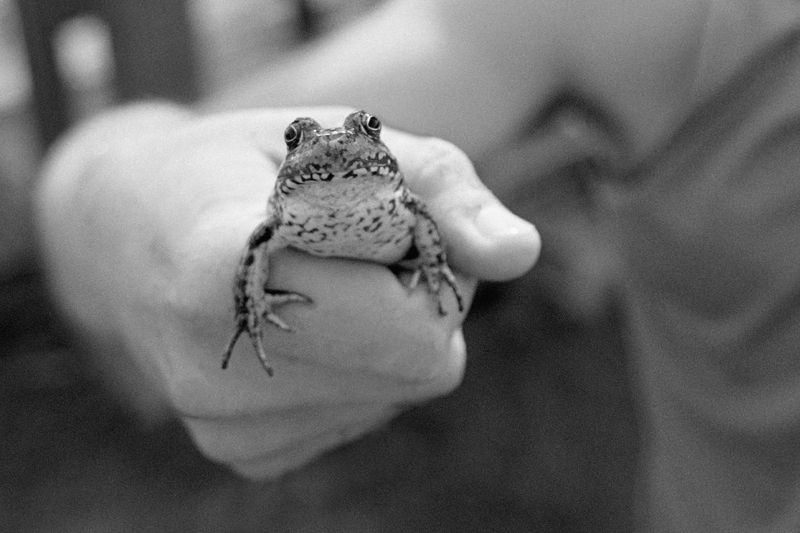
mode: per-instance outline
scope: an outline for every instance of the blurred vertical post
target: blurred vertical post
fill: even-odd
[[[78,16],[89,15],[99,18],[110,30],[114,63],[114,101],[120,102],[137,99],[162,98],[186,102],[194,100],[198,95],[198,90],[194,44],[187,11],[188,0],[17,0],[32,78],[33,98],[40,140],[47,147],[70,123],[70,107],[66,86],[60,74],[55,47],[55,36],[63,22]]]

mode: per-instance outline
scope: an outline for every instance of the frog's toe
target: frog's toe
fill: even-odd
[[[464,304],[462,296],[459,289],[454,275],[450,269],[446,265],[439,271],[440,278],[444,280],[446,284],[450,286],[455,296],[459,312],[464,312]]]
[[[409,292],[414,290],[417,286],[421,277],[422,273],[420,269],[415,269],[411,274],[406,284],[406,288],[407,288]]]
[[[263,344],[260,327],[254,331],[248,331],[257,355],[268,376],[272,377],[274,375],[274,371],[268,360]]]
[[[401,263],[390,265],[388,267],[402,285],[410,292],[416,288],[423,273],[421,271],[420,267]]]
[[[458,310],[459,312],[463,312],[465,308],[463,298],[457,285],[454,279],[453,280],[445,278],[447,283],[451,288],[453,292],[456,299]]]
[[[439,296],[438,301],[438,311],[440,316],[445,316],[447,315],[447,311],[444,306],[442,301],[441,296]]]
[[[270,311],[263,315],[264,320],[284,331],[292,333],[297,330],[291,326],[287,324],[277,315],[274,312]]]
[[[276,290],[269,289],[265,291],[264,299],[267,306],[276,306],[294,302],[311,303],[314,301],[309,297],[300,293],[288,291]]]
[[[279,316],[274,313],[273,309],[278,306],[288,303],[312,303],[313,300],[309,297],[300,293],[286,291],[270,290],[265,294],[261,304],[261,315],[264,320],[284,331],[293,332],[296,330],[284,322]]]
[[[231,337],[223,352],[222,363],[222,369],[227,369],[235,344],[240,336],[247,328],[247,320],[240,318],[237,321],[237,326],[235,331]]]

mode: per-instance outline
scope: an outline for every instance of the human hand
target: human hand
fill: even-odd
[[[64,162],[82,141],[75,140],[52,159],[39,202],[46,249],[56,290],[84,333],[98,337],[112,333],[125,347],[124,353],[178,414],[203,452],[250,477],[274,476],[365,432],[412,404],[446,393],[459,384],[465,360],[462,320],[451,293],[444,297],[449,314],[439,317],[434,299],[422,287],[410,293],[383,265],[337,259],[324,259],[289,250],[277,252],[271,264],[270,286],[307,294],[314,303],[282,305],[279,315],[298,330],[292,334],[270,328],[263,338],[276,375],[269,379],[247,342],[237,345],[227,371],[220,368],[222,349],[234,326],[231,287],[237,262],[249,232],[264,218],[267,197],[284,154],[283,130],[296,116],[312,116],[325,126],[340,124],[347,110],[322,108],[257,110],[196,118],[153,120],[151,128],[134,128],[120,138],[109,138],[82,179],[63,179]],[[411,189],[426,200],[448,247],[449,258],[467,302],[471,301],[478,278],[505,279],[524,273],[538,257],[539,237],[530,225],[510,215],[480,183],[465,155],[448,143],[386,130],[382,136],[399,161]],[[123,356],[104,352],[103,358]]]

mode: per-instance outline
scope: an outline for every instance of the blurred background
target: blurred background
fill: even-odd
[[[470,355],[464,384],[453,394],[407,412],[385,428],[275,482],[249,483],[199,456],[178,422],[156,427],[143,426],[117,400],[78,350],[65,341],[39,271],[29,199],[43,152],[68,125],[121,101],[155,97],[191,102],[278,60],[291,50],[376,6],[378,0],[0,0],[0,532],[152,532],[348,531],[352,532],[481,531],[630,532],[639,437],[619,309],[614,296],[615,256],[593,223],[586,185],[602,168],[602,160],[571,158],[568,152],[592,153],[591,123],[578,113],[561,113],[548,134],[524,132],[504,151],[475,164],[484,178],[528,172],[534,159],[552,161],[550,174],[536,176],[536,187],[496,192],[518,213],[538,225],[544,241],[543,258],[530,274],[510,284],[483,284],[465,328]]]

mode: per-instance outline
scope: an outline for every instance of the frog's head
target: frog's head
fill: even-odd
[[[321,127],[317,121],[306,117],[297,118],[285,129],[284,136],[288,151],[284,162],[279,171],[277,183],[284,188],[293,189],[298,185],[313,182],[338,182],[355,180],[365,177],[384,177],[393,181],[398,173],[397,161],[380,138],[381,122],[378,118],[364,111],[358,111],[347,116],[342,127],[326,129]]]

